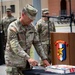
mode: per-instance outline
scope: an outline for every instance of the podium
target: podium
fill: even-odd
[[[52,32],[51,34],[50,32],[51,42],[51,55],[52,63],[53,65],[60,64],[74,65],[75,65],[75,33],[65,32],[66,33],[62,32]],[[62,56],[63,56],[63,57],[62,58]],[[64,59],[63,60],[63,58],[64,58]]]

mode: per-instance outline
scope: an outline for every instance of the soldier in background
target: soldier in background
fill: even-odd
[[[73,22],[75,26],[75,16],[73,11],[71,14],[72,24]]]
[[[49,16],[49,10],[47,8],[42,9],[42,18],[37,22],[37,24],[36,24],[36,29],[37,29],[39,36],[39,38],[44,49],[44,51],[48,58],[48,60],[51,63],[51,57],[50,57],[50,52],[49,51],[50,49],[49,49],[50,44],[49,43],[50,40],[49,40],[50,38],[49,36],[50,35],[49,32],[55,32],[56,31],[54,23],[48,20],[48,18],[44,16]],[[49,26],[48,26],[48,22],[49,22]],[[42,62],[41,65],[43,65]],[[49,28],[48,27],[49,27]],[[49,52],[49,53],[48,52]]]
[[[30,56],[30,49],[32,45],[33,44],[37,52],[41,58],[45,66],[49,66],[50,65],[47,60],[47,57],[44,52],[39,40],[37,32],[34,26],[31,22],[33,22],[33,21],[35,18],[37,13],[37,9],[35,9],[32,5],[28,4],[27,3],[26,7],[23,8],[21,15],[21,17],[15,21],[10,24],[8,28],[7,35],[7,41],[5,53],[5,61],[7,68],[6,70],[7,74],[8,75],[22,75],[22,70],[24,69],[28,69],[31,67],[29,66],[34,66],[38,65],[38,62],[32,58]]]
[[[15,20],[17,19],[12,15],[12,13],[11,8],[9,6],[6,10],[6,17],[5,15],[0,23],[0,30],[3,30],[4,32],[5,44],[6,44],[7,33],[7,29],[10,23],[14,21]]]

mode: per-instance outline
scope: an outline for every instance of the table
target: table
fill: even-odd
[[[26,75],[75,75],[75,73],[65,74],[60,74],[49,72],[44,71],[46,70],[36,69],[30,69],[32,70],[27,70],[23,71],[23,74]]]

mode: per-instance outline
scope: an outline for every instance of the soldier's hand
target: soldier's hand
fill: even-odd
[[[50,66],[50,64],[47,60],[43,60],[44,67]]]
[[[27,62],[29,62],[31,66],[35,66],[38,65],[38,62],[35,60],[31,58],[27,60],[29,61]]]

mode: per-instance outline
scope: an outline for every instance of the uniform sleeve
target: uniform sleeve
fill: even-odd
[[[36,26],[36,30],[39,32],[37,33],[41,33],[42,28],[41,23],[37,23]]]
[[[13,28],[10,27],[8,30],[8,38],[11,48],[15,54],[21,57],[26,59],[27,61],[30,57],[29,56],[23,49],[20,45],[18,39],[17,33],[14,31],[13,32]]]
[[[5,27],[7,23],[5,18],[3,18],[0,22],[0,28],[1,30],[3,25],[3,29],[4,31],[4,27]]]
[[[0,26],[3,22],[3,19],[1,19],[0,24]]]
[[[35,31],[34,35],[35,33],[33,44],[38,54],[41,58],[43,61],[43,59],[47,59],[47,57],[44,52],[43,48],[39,40],[37,32]]]
[[[39,40],[41,41],[40,36],[41,38],[42,28],[41,23],[37,23],[36,25],[36,29],[38,33]]]

